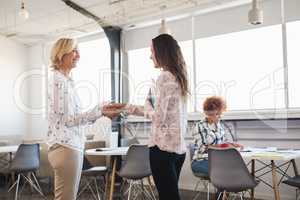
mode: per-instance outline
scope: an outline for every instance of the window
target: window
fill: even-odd
[[[152,60],[150,58],[151,53],[149,48],[143,48],[141,49],[132,50],[128,52],[129,68],[128,72],[129,76],[129,86],[130,102],[134,104],[143,105],[148,92],[150,85],[153,83],[151,82],[156,80],[161,70],[154,68]],[[188,79],[190,80],[192,65],[193,67],[193,55],[192,40],[189,41],[179,42],[184,58],[186,62],[188,74]],[[188,102],[188,110],[192,112],[192,105],[190,99]]]
[[[179,44],[181,48],[183,55],[184,58],[186,63],[188,76],[189,84],[190,91],[192,95],[193,84],[192,79],[193,81],[193,69],[192,71],[193,65],[193,45],[191,40],[190,40],[188,41],[179,42]],[[188,113],[193,111],[193,97],[194,96],[190,95],[188,99],[187,106]]]
[[[130,97],[129,102],[135,104],[140,105],[144,105],[145,99],[148,93],[150,87],[152,83],[152,81],[156,80],[160,72],[160,70],[159,69],[155,69],[152,61],[150,58],[151,55],[150,48],[141,48],[143,49],[139,49],[133,50],[128,52],[129,67],[128,71],[129,77],[128,76],[129,84],[129,91]]]
[[[271,26],[211,37],[198,39],[196,41],[196,100],[197,110],[201,110],[203,101],[207,96],[216,95],[224,96],[228,103],[228,110],[241,110],[264,109],[284,108],[283,65],[282,46],[281,25]]]
[[[288,68],[289,84],[288,82],[289,90],[289,106],[294,108],[296,107],[300,107],[300,82],[299,75],[300,61],[299,57],[300,37],[299,39],[300,31],[300,21],[295,21],[293,22],[287,23],[287,50]]]
[[[84,42],[79,43],[78,47],[80,54],[80,59],[77,67],[73,71],[73,77],[76,83],[75,87],[79,95],[81,101],[81,105],[83,110],[87,110],[92,108],[100,102],[111,101],[111,89],[110,54],[110,48],[109,43],[107,38],[102,38],[100,39]]]

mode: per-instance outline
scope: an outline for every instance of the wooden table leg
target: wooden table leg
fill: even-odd
[[[251,162],[251,173],[254,178],[255,178],[255,159],[252,159]],[[255,188],[251,189],[251,195],[250,199],[253,200],[254,200],[254,189]]]
[[[112,200],[113,199],[113,195],[115,182],[116,166],[117,162],[117,157],[114,156],[112,157],[113,161],[112,171],[111,178],[111,182],[110,189],[109,200]]]
[[[277,179],[276,168],[274,161],[275,160],[271,160],[272,174],[273,189],[274,191],[275,200],[280,200],[279,190],[278,186],[277,182],[278,183]]]
[[[107,171],[105,179],[105,181],[106,179],[105,184],[104,199],[107,200],[108,200],[109,196],[108,197],[109,191],[109,186],[110,176],[109,178],[110,175]]]
[[[295,175],[296,176],[300,175],[299,174],[298,171],[295,160],[296,159],[292,159],[291,161],[292,163]]]

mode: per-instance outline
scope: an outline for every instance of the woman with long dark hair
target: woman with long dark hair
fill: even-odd
[[[187,126],[187,113],[186,104],[188,93],[188,85],[186,65],[180,48],[176,40],[171,36],[167,34],[162,34],[152,40],[151,51],[151,55],[155,68],[159,68],[162,70],[154,86],[146,99],[144,106],[139,106],[129,105],[128,110],[129,114],[138,115],[143,115],[152,120],[152,126],[149,144],[150,150],[150,161],[153,178],[158,191],[160,200],[180,200],[178,184],[181,169],[185,159],[186,146],[184,140],[184,136]]]

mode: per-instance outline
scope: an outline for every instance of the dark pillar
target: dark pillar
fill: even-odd
[[[108,27],[103,27],[105,33],[108,39],[110,44],[111,58],[111,86],[112,92],[111,90],[112,100],[114,102],[120,102],[121,100],[121,29],[120,27],[112,26],[106,26]],[[114,120],[113,121],[112,131],[117,131],[119,132],[118,141],[118,146],[120,146],[121,142],[121,126],[120,122],[121,122],[120,118],[118,118]]]
[[[103,27],[105,33],[108,39],[110,44],[111,58],[111,75],[112,101],[116,102],[120,102],[121,98],[121,90],[120,92],[121,84],[120,85],[121,81],[120,82],[121,76],[121,48],[121,43],[120,45],[121,39],[121,29],[120,27],[112,26],[106,26],[108,27]]]

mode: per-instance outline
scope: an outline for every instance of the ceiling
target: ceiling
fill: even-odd
[[[86,17],[69,7],[61,0],[24,0],[25,4],[25,8],[29,11],[30,15],[29,19],[25,20],[18,15],[21,5],[21,0],[0,0],[0,35],[7,37],[27,45],[32,45],[36,43],[53,39],[63,35],[74,36],[83,35],[101,31],[98,24],[91,19]],[[164,17],[169,17],[181,14],[186,14],[223,6],[226,7],[248,3],[251,0],[73,0],[73,2],[97,16],[107,25],[116,25],[124,28],[133,27],[140,23],[157,19]]]

